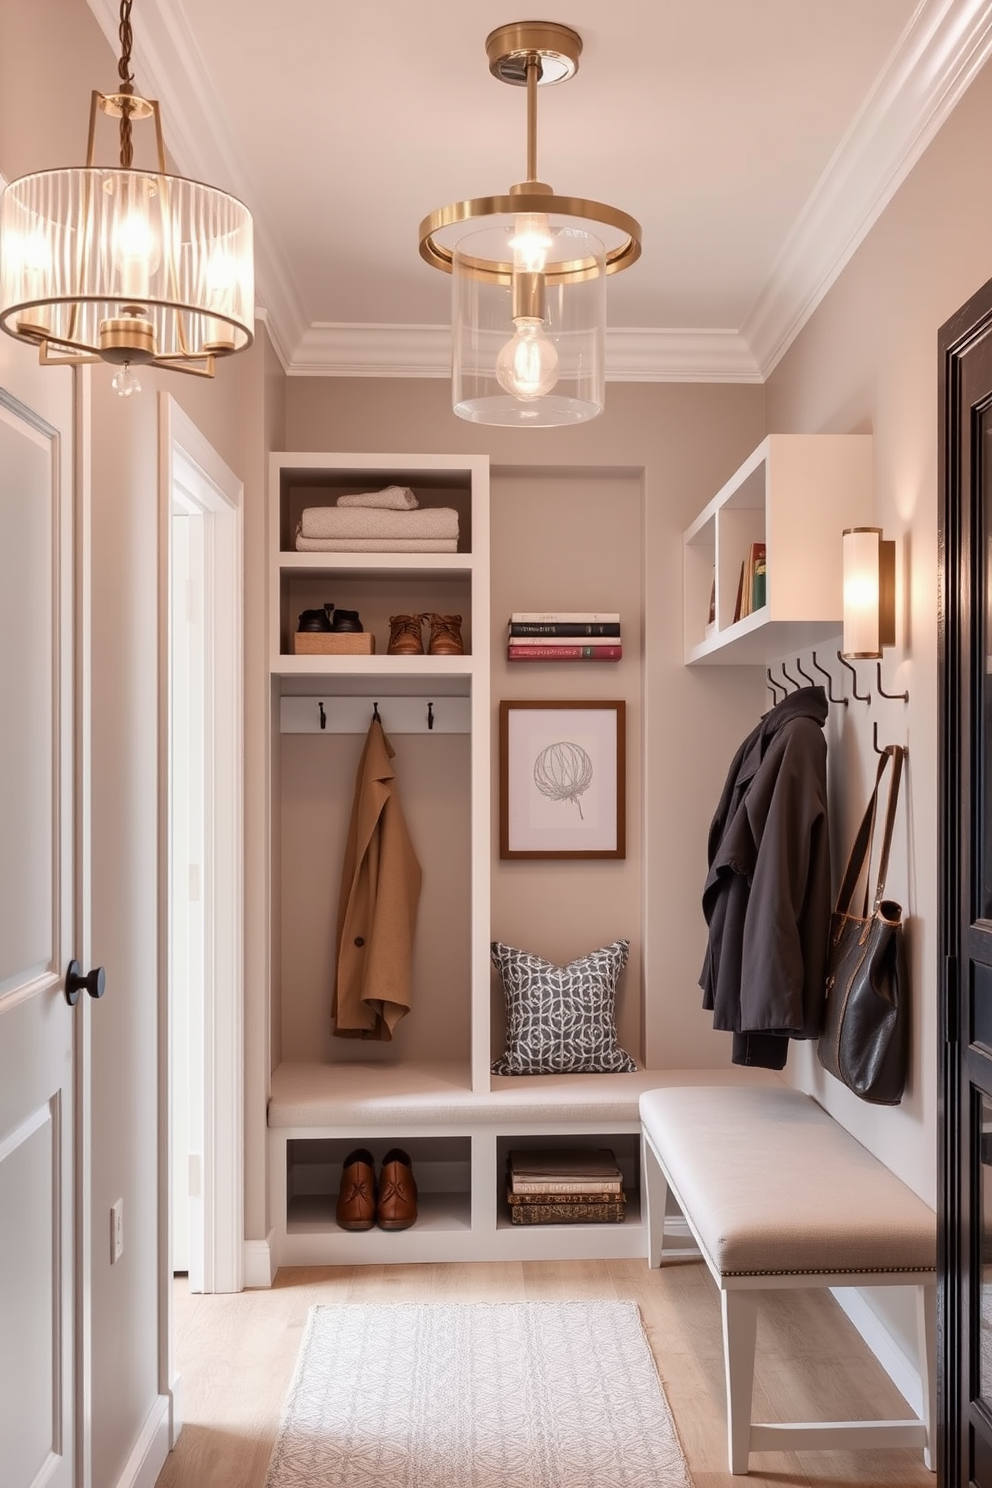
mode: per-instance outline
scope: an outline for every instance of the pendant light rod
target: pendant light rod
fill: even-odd
[[[527,91],[527,182],[537,181],[537,92],[541,74],[541,64],[539,56],[535,53],[528,54],[526,66]]]

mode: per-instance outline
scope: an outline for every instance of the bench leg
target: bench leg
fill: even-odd
[[[645,1195],[647,1226],[647,1260],[650,1268],[658,1268],[661,1264],[665,1233],[665,1222],[668,1188],[667,1180],[649,1140],[642,1132],[642,1191]]]
[[[730,1472],[736,1475],[749,1473],[749,1460],[758,1292],[750,1290],[723,1291],[721,1293],[727,1400],[728,1451]]]
[[[936,1472],[936,1287],[931,1285],[916,1287],[916,1303],[918,1350],[923,1392],[921,1416],[926,1428],[926,1444],[924,1448],[924,1463],[931,1471]]]

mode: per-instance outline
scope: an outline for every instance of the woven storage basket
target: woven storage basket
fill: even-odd
[[[293,636],[293,655],[368,655],[375,654],[375,636],[369,632],[343,632],[339,633],[319,632],[295,632]]]

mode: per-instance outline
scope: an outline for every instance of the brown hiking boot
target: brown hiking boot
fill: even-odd
[[[422,634],[422,617],[418,615],[397,615],[389,617],[390,633],[386,654],[399,655],[410,655],[425,654]]]
[[[434,613],[427,613],[422,618],[430,624],[429,655],[464,655],[464,647],[460,629],[462,619],[462,615],[442,615]]]

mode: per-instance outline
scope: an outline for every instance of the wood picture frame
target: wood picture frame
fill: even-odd
[[[624,859],[626,854],[625,702],[621,700],[503,700],[499,704],[500,859]]]

